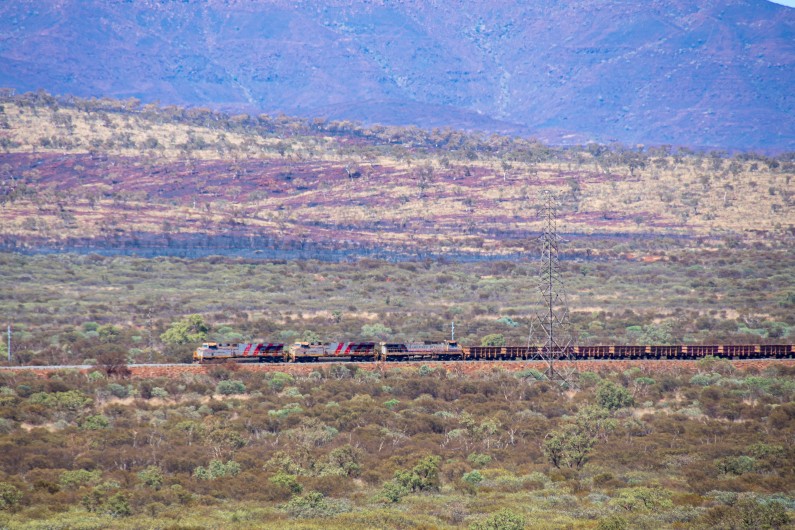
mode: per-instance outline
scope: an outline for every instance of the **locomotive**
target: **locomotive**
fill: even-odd
[[[531,360],[540,358],[544,348],[540,346],[461,346],[455,340],[437,342],[430,341],[398,343],[378,342],[344,342],[322,343],[296,342],[288,347],[283,343],[205,343],[193,353],[194,362],[204,364],[224,362],[316,362],[322,360],[373,361],[514,360]],[[582,360],[637,359],[698,359],[708,356],[733,359],[795,358],[795,345],[768,344],[764,345],[619,345],[569,346],[561,357]]]

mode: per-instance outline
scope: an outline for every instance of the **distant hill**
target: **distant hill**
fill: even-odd
[[[0,99],[0,250],[32,251],[63,250],[182,255],[233,254],[275,257],[315,257],[324,259],[359,255],[393,257],[440,255],[462,259],[538,254],[538,235],[543,223],[536,213],[542,190],[554,190],[561,199],[558,228],[566,235],[571,256],[630,255],[674,248],[721,248],[745,246],[790,249],[795,245],[792,210],[795,206],[795,153],[773,157],[741,152],[733,156],[656,147],[642,150],[599,146],[556,148],[525,139],[466,134],[450,130],[424,131],[415,127],[374,126],[366,130],[349,123],[223,113],[150,105],[132,108],[130,100],[83,100],[38,93]]]
[[[552,2],[405,1],[399,2],[187,1],[183,2],[66,0],[48,3],[15,1],[0,3],[0,86],[83,96],[137,97],[143,100],[241,110],[430,127],[443,126],[532,135],[559,143],[595,141],[763,149],[795,148],[795,10],[760,0],[655,0]]]

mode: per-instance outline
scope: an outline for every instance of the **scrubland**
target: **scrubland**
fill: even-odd
[[[705,358],[696,370],[610,367],[580,374],[577,386],[562,386],[534,370],[483,370],[472,373],[430,365],[368,371],[349,365],[325,365],[303,374],[249,372],[233,365],[167,378],[126,378],[123,363],[188,361],[199,341],[443,340],[454,321],[459,341],[472,346],[488,338],[525,345],[538,304],[537,275],[543,189],[559,197],[558,227],[563,237],[561,269],[571,310],[571,334],[577,343],[791,343],[795,303],[793,154],[702,152],[670,147],[579,146],[552,148],[534,140],[271,116],[248,116],[110,100],[83,100],[40,93],[1,98],[0,115],[0,311],[13,325],[13,364],[96,364],[89,372],[57,371],[46,377],[23,371],[0,372],[0,525],[12,528],[601,528],[784,528],[795,511],[792,453],[795,428],[794,374],[786,363],[740,372],[726,362]]]
[[[87,373],[60,371],[45,378],[24,372],[0,373],[0,522],[11,528],[456,528],[785,528],[795,508],[792,443],[795,422],[795,389],[791,367],[771,365],[762,372],[736,371],[728,362],[705,359],[695,371],[662,372],[638,368],[581,373],[579,391],[565,390],[533,369],[511,373],[498,370],[465,375],[430,365],[371,372],[350,365],[320,366],[307,375],[255,372],[219,365],[206,373],[151,379],[110,377],[100,369]]]

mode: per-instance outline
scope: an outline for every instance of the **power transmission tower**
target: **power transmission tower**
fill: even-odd
[[[533,319],[531,326],[531,336],[539,347],[533,359],[546,362],[546,377],[571,387],[576,383],[576,375],[572,352],[572,338],[570,330],[569,312],[564,283],[560,272],[559,251],[562,240],[557,231],[557,214],[558,204],[557,197],[549,191],[543,191],[542,196],[542,215],[544,219],[544,230],[540,238],[542,251],[542,257],[538,276],[541,307]]]

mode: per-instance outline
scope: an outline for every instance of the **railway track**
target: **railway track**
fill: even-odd
[[[329,367],[337,365],[354,365],[363,369],[374,370],[385,368],[395,368],[428,364],[438,365],[448,368],[496,368],[503,367],[511,372],[527,368],[545,367],[547,363],[541,360],[514,359],[510,360],[434,360],[430,359],[394,361],[367,361],[333,358],[317,359],[312,362],[294,362],[268,363],[231,361],[237,367],[259,371],[271,371],[288,370],[309,371],[321,366]],[[623,365],[653,367],[657,365],[669,367],[696,368],[703,368],[702,359],[575,359],[568,361],[559,360],[555,363],[571,363],[579,367],[617,367]],[[133,375],[142,375],[148,373],[166,373],[171,369],[179,372],[192,371],[205,371],[220,366],[226,366],[228,362],[216,362],[212,363],[147,363],[127,365]],[[97,365],[48,365],[0,366],[0,372],[30,371],[46,373],[61,370],[73,370],[86,372],[98,369]],[[768,357],[749,359],[723,359],[739,369],[780,364],[795,367],[795,358]]]

